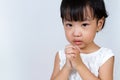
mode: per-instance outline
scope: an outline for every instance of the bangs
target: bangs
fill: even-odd
[[[96,18],[97,20],[97,21],[101,19],[102,18],[104,18],[104,22],[105,24],[106,19],[108,16],[107,12],[105,7],[104,0],[93,0],[95,1],[91,0],[62,0],[60,8],[60,13],[61,11],[60,15],[61,13],[62,22],[63,20],[72,21],[81,21],[90,20]],[[103,25],[104,28],[104,24]]]
[[[71,4],[68,3],[70,5],[64,6],[64,4],[63,4],[63,7],[61,8],[61,18],[62,18],[62,20],[67,20],[67,21],[83,21],[86,20],[86,19],[91,18],[93,19],[94,18],[94,12],[93,11],[93,9],[88,5],[80,2],[76,2],[76,3],[75,2],[73,4],[71,3]],[[76,1],[76,0],[75,0]],[[81,3],[81,4],[80,3]],[[74,5],[73,5],[74,4]],[[81,6],[80,6],[81,5]]]

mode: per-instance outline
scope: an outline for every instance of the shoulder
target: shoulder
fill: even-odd
[[[114,61],[114,55],[111,49],[105,48],[104,47],[101,51],[102,55],[101,61],[102,59],[101,64],[101,65],[99,69],[99,77],[103,80],[113,80],[113,75]]]
[[[55,57],[55,61],[59,62],[60,64],[64,62],[66,59],[65,53],[63,49],[61,50],[60,50],[56,53]]]
[[[63,58],[64,54],[64,50],[60,50],[56,52],[55,59],[61,60],[59,59]]]
[[[113,55],[112,50],[113,49],[102,47],[101,46],[101,50],[99,51],[104,52],[112,53]]]
[[[51,76],[51,80],[53,80],[55,76],[56,76],[60,69],[59,63],[60,61],[59,57],[59,53],[57,52],[55,56],[54,65],[53,71]]]
[[[62,49],[63,50],[59,50],[58,53],[60,59],[62,60],[66,58],[65,55],[65,51]]]
[[[102,47],[100,51],[100,52],[103,58],[104,57],[109,57],[114,56],[114,54],[112,50],[112,49]]]
[[[58,50],[60,51],[56,52],[54,63],[53,74],[52,72],[51,80],[58,74],[60,70],[63,66],[64,65],[65,57],[64,50]]]
[[[59,50],[57,54],[59,58],[59,66],[61,70],[64,65],[66,61],[66,57],[64,49],[60,50]]]
[[[102,65],[109,59],[114,56],[114,54],[112,50],[108,48],[102,47],[100,51],[101,59],[101,65]]]

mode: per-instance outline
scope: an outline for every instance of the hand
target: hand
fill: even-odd
[[[66,58],[66,63],[65,63],[65,67],[70,71],[72,70],[72,65],[70,61],[68,58]],[[68,56],[67,56],[68,57]]]
[[[69,47],[73,47],[69,45],[70,46],[66,46],[65,50],[66,60],[65,66],[70,70],[72,70],[72,65],[70,59],[72,56],[68,54],[70,53],[68,52],[69,50],[68,51]]]
[[[78,67],[79,66],[83,63],[81,58],[80,55],[80,48],[77,46],[68,45],[68,47],[67,45],[65,50],[66,58],[71,62],[72,68],[77,69]]]

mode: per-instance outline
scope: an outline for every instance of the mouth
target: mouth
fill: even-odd
[[[84,42],[80,40],[79,40],[75,40],[72,42],[76,45],[80,45]]]

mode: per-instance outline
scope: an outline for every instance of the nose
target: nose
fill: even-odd
[[[74,28],[74,29],[73,33],[74,37],[80,37],[82,34],[82,32],[80,28]]]

